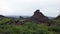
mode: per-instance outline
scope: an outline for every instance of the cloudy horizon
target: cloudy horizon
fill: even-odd
[[[60,14],[60,0],[0,0],[0,15],[19,15],[30,16],[34,14],[32,13],[38,9],[44,14],[44,15],[49,16],[55,17]]]

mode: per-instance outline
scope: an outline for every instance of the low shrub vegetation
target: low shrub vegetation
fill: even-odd
[[[4,24],[7,22],[12,20],[14,19],[6,18],[2,18],[4,19],[0,20],[0,34],[54,34],[56,32],[60,32],[60,27],[52,27],[48,26],[45,24],[38,24],[30,22],[26,22],[22,25],[12,25]]]

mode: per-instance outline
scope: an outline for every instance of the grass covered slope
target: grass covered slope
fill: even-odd
[[[12,25],[5,24],[10,21],[14,21],[14,19],[8,18],[2,18],[0,21],[0,34],[59,34],[60,30],[60,26],[58,27],[51,26],[47,26],[47,24],[38,24],[27,21],[23,23],[25,24],[22,25],[16,25],[12,24]]]

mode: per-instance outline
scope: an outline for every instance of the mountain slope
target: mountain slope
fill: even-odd
[[[60,21],[60,16],[56,17],[56,19],[59,23]]]

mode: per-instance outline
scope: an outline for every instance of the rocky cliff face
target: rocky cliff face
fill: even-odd
[[[30,20],[36,22],[47,23],[48,22],[48,18],[42,14],[39,10],[36,10],[33,15],[30,19],[32,19]]]

